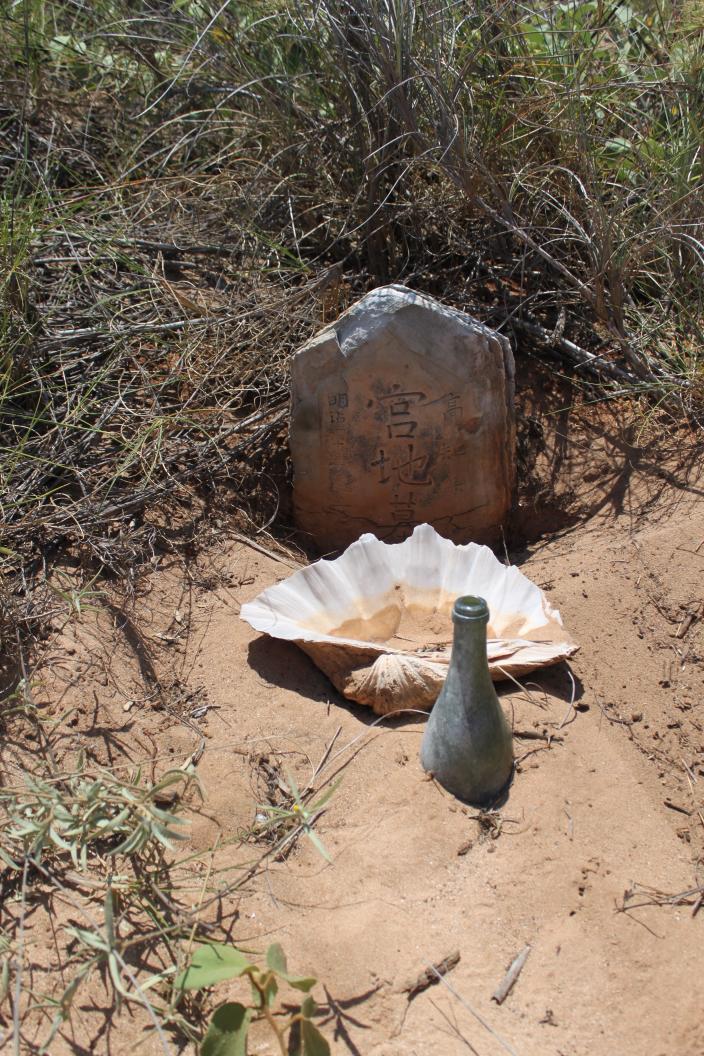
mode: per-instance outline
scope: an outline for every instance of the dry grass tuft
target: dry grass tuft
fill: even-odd
[[[701,407],[702,178],[697,75],[703,51],[700,28],[670,5],[604,5],[596,0],[571,5],[495,4],[465,9],[442,0],[417,5],[407,0],[326,0],[312,7],[263,0],[214,6],[203,0],[170,4],[103,0],[93,5],[5,1],[0,160],[4,189],[0,211],[2,389],[0,393],[0,486],[3,504],[2,567],[11,577],[4,598],[5,619],[33,621],[27,593],[68,545],[79,565],[127,577],[162,544],[147,512],[159,504],[188,502],[195,489],[210,499],[226,481],[239,506],[247,506],[253,473],[262,482],[284,423],[287,356],[313,329],[371,284],[400,279],[473,310],[527,348],[615,391],[647,392],[679,415],[697,416]]]

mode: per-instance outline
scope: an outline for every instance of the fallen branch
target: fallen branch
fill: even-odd
[[[143,334],[176,331],[199,324],[208,324],[213,322],[213,316],[188,317],[187,318],[165,323],[146,322],[134,324],[130,326],[112,329],[85,328],[64,330],[53,333],[51,337],[38,343],[39,351],[46,352],[58,344],[66,345],[77,344],[102,339],[114,340],[126,337],[133,337]],[[223,317],[218,317],[218,322],[222,323],[228,321]]]
[[[432,986],[437,984],[442,977],[454,969],[460,961],[460,951],[453,951],[440,961],[423,969],[413,980],[402,986],[401,991],[407,993],[409,1002],[413,1000],[417,995]]]
[[[518,317],[512,317],[509,323],[512,327],[525,333],[544,347],[551,348],[567,357],[573,365],[586,369],[595,376],[625,383],[632,386],[642,384],[643,380],[635,375],[611,362],[584,349],[563,337],[556,337],[535,321],[531,322]],[[657,380],[653,377],[645,380],[654,382]]]

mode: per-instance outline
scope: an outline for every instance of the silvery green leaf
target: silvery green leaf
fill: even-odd
[[[131,998],[130,992],[125,989],[122,979],[118,962],[115,953],[111,951],[108,956],[108,968],[113,982],[118,993],[127,999]]]
[[[6,850],[0,847],[0,858],[11,868],[18,870],[21,868],[20,864],[10,857]]]
[[[73,849],[72,845],[63,838],[53,825],[49,830],[49,834],[54,843],[59,847],[64,850],[71,852]]]

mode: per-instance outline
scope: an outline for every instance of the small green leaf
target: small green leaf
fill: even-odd
[[[314,986],[317,980],[312,977],[300,977],[291,975],[288,971],[286,957],[282,947],[279,943],[274,943],[268,949],[266,955],[266,959],[268,967],[292,986],[297,989],[306,992]]]
[[[246,1056],[246,1044],[249,1025],[252,1015],[252,1010],[236,1002],[228,1002],[219,1007],[214,1013],[200,1048],[200,1056]]]
[[[266,955],[266,961],[269,968],[273,971],[285,978],[287,971],[287,962],[285,954],[282,947],[278,942],[269,946]]]
[[[8,958],[2,958],[0,969],[0,1004],[4,1001],[9,989],[10,971]]]
[[[286,975],[284,977],[291,987],[306,993],[314,987],[317,981],[315,977],[297,977]]]
[[[113,895],[111,887],[108,887],[105,894],[104,903],[104,911],[105,931],[109,945],[113,948],[115,945],[114,916],[114,910]]]
[[[312,1018],[317,1009],[317,1004],[314,998],[309,995],[301,1002],[301,1015],[307,1018]]]
[[[328,852],[317,835],[309,825],[303,825],[302,828],[306,834],[323,858],[331,864],[332,860]]]
[[[329,1044],[314,1024],[308,1019],[302,1019],[301,1024],[302,1056],[330,1056],[330,1049]]]
[[[186,990],[203,989],[225,980],[238,977],[253,967],[246,955],[234,947],[221,944],[213,943],[200,946],[194,953],[189,967],[176,978],[175,985],[176,990]]]
[[[4,850],[0,847],[0,859],[7,865],[11,868],[19,871],[21,867],[20,863],[11,858],[9,854]]]

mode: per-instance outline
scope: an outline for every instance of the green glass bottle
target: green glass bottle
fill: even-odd
[[[493,800],[510,779],[513,765],[512,734],[498,700],[488,668],[486,634],[489,612],[485,599],[471,596],[457,598],[453,610],[454,638],[447,678],[429,717],[420,750],[421,766],[452,794],[469,802],[480,804]]]

